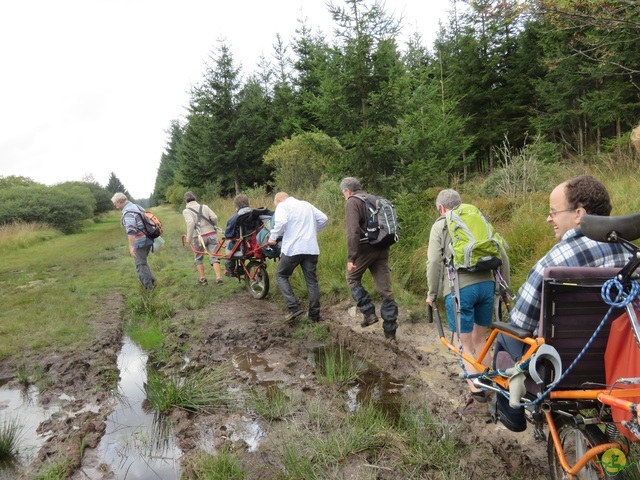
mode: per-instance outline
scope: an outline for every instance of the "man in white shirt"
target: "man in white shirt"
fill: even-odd
[[[319,253],[319,246],[317,240],[317,233],[323,229],[328,219],[325,214],[308,202],[299,200],[283,192],[278,192],[275,196],[274,201],[275,207],[274,224],[269,236],[268,244],[275,244],[282,236],[281,254],[276,273],[276,280],[286,302],[289,311],[284,320],[290,321],[303,313],[299,300],[294,293],[289,280],[295,268],[300,265],[302,269],[306,283],[309,301],[309,307],[308,316],[311,321],[320,321],[320,294],[316,271]]]

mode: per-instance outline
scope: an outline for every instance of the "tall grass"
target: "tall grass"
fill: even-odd
[[[405,473],[407,478],[411,478],[419,472],[434,466],[445,474],[444,478],[465,478],[464,469],[460,467],[460,461],[469,451],[470,447],[461,443],[452,433],[450,426],[438,420],[428,409],[406,406],[401,409],[399,423],[394,427],[402,440],[398,445],[398,450],[402,465],[399,469]]]
[[[252,388],[246,401],[245,405],[249,408],[257,413],[263,418],[268,421],[277,421],[292,417],[299,406],[277,385],[272,385],[266,388],[266,393],[263,393],[260,389]]]
[[[318,354],[316,369],[316,375],[319,383],[324,384],[346,383],[355,380],[364,368],[354,359],[343,345],[338,345],[337,347],[331,346],[321,348]]]
[[[39,223],[16,222],[7,224],[0,225],[0,254],[18,250],[33,246],[37,247],[44,242],[54,238],[62,236],[60,232],[45,224]]]
[[[352,459],[356,457],[359,465],[364,457],[368,465],[374,467],[384,457],[384,465],[396,472],[394,478],[466,478],[471,478],[470,473],[460,460],[469,454],[473,447],[460,442],[454,434],[450,426],[438,420],[426,408],[406,406],[401,409],[397,420],[393,421],[372,404],[365,404],[355,412],[337,418],[326,403],[311,403],[308,408],[314,407],[313,416],[330,420],[319,420],[315,429],[283,429],[276,440],[283,469],[275,474],[273,478],[286,479],[298,479],[341,478],[341,465],[353,465]],[[365,477],[361,471],[351,473],[359,478],[378,478],[375,474]]]
[[[211,370],[189,371],[182,376],[165,376],[159,373],[149,373],[146,388],[147,398],[153,409],[160,413],[166,413],[173,407],[192,412],[209,413],[218,408],[229,405],[233,399],[228,390],[228,380],[225,378],[229,369],[225,367],[219,367]]]
[[[0,422],[0,462],[9,462],[17,459],[19,452],[19,443],[24,427],[17,418],[4,416]]]
[[[202,453],[187,458],[184,468],[183,478],[188,479],[227,480],[240,480],[246,478],[240,462],[237,456],[227,450],[223,449],[214,456]]]
[[[311,441],[315,456],[319,458],[321,463],[335,463],[345,459],[350,455],[373,450],[379,450],[389,444],[392,437],[390,433],[391,427],[383,413],[372,404],[365,404],[354,413],[347,416],[339,427],[332,430],[325,436],[313,437]]]
[[[37,473],[33,479],[36,480],[64,480],[68,479],[72,468],[72,460],[63,457],[55,460],[48,464]]]

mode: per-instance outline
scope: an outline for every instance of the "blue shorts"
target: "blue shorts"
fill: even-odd
[[[495,285],[493,281],[485,281],[465,287],[460,290],[460,305],[461,327],[461,333],[468,333],[472,332],[474,325],[485,326],[489,326],[492,321],[494,306],[494,297]],[[451,295],[445,296],[445,303],[449,329],[453,332],[456,332],[455,321],[455,315]]]

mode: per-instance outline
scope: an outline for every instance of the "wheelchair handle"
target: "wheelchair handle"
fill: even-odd
[[[428,304],[427,309],[427,315],[429,323],[433,323],[435,316],[436,325],[438,333],[441,338],[445,336],[441,321],[441,319],[438,308]]]

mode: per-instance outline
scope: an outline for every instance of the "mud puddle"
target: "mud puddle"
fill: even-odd
[[[10,379],[4,379],[0,388],[0,429],[4,432],[15,426],[18,440],[18,455],[15,465],[6,465],[0,466],[0,478],[11,478],[14,471],[14,466],[29,464],[35,457],[39,449],[50,436],[50,431],[40,435],[37,431],[40,423],[50,418],[62,409],[58,406],[40,406],[39,401],[39,395],[36,386],[14,388],[8,385]],[[61,401],[66,400],[62,397]]]
[[[147,355],[125,335],[122,348],[118,356],[117,364],[120,375],[116,407],[106,420],[106,431],[97,448],[85,454],[85,462],[98,467],[83,468],[84,478],[95,480],[104,478],[105,472],[112,472],[115,478],[131,480],[156,478],[165,480],[178,479],[180,475],[180,458],[182,454],[168,424],[159,416],[146,406],[145,384],[147,380]]]

